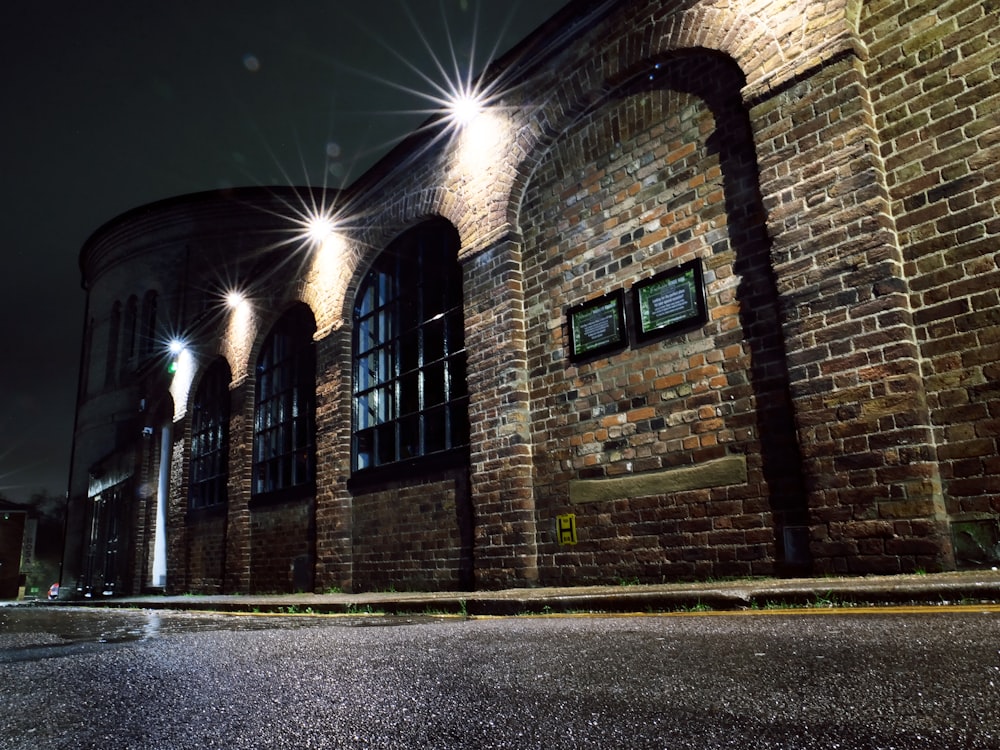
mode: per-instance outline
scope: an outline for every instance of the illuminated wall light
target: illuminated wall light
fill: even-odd
[[[246,296],[240,290],[229,290],[226,294],[224,299],[227,306],[231,309],[238,309],[246,300]]]
[[[188,347],[182,342],[176,339],[170,342],[170,352],[174,355],[169,370],[172,375],[171,383],[169,388],[174,404],[174,421],[181,419],[185,414],[190,387],[196,373],[196,362]]]
[[[505,137],[509,129],[505,121],[497,114],[488,110],[481,110],[458,134],[455,153],[456,159],[455,165],[469,176],[477,176],[492,174],[491,166],[500,163],[503,158]]]
[[[491,164],[499,162],[503,158],[502,146],[506,129],[502,115],[489,106],[489,98],[472,87],[463,85],[451,92],[446,101],[445,114],[452,132],[457,161],[453,164],[470,175],[489,168]]]
[[[170,374],[176,373],[178,365],[178,357],[185,349],[185,345],[183,341],[175,338],[169,342],[167,348],[170,355],[168,362],[167,369]]]
[[[306,283],[303,294],[303,301],[310,305],[315,317],[318,331],[329,330],[339,318],[339,305],[333,301],[340,298],[342,289],[346,286],[347,280],[344,276],[349,272],[350,265],[344,261],[348,250],[347,242],[342,234],[336,231],[329,234],[313,253],[305,279]]]
[[[250,299],[244,291],[237,289],[231,289],[224,296],[227,312],[225,333],[222,344],[223,354],[229,363],[234,380],[239,380],[246,375],[250,353],[256,333],[256,323],[252,304]]]
[[[474,123],[483,111],[485,104],[481,97],[473,92],[460,92],[451,99],[448,109],[448,115],[453,124],[460,128],[467,127]]]
[[[315,244],[321,246],[325,243],[334,232],[335,228],[334,221],[327,215],[320,213],[309,217],[306,222],[306,233],[308,238]]]

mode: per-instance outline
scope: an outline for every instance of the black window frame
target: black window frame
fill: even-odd
[[[257,359],[254,413],[252,498],[263,500],[282,500],[307,493],[315,487],[316,454],[315,423],[316,360],[314,343],[315,321],[306,307],[296,307],[284,314],[266,338]]]
[[[232,373],[225,359],[219,359],[208,368],[199,385],[192,403],[191,418],[191,443],[188,488],[188,507],[190,511],[198,511],[225,506],[228,501],[228,494],[231,400],[229,388]]]
[[[468,398],[461,266],[458,261],[459,237],[453,226],[442,220],[431,220],[406,232],[378,256],[359,286],[353,312],[352,361],[352,479],[378,475],[390,469],[394,473],[439,462],[449,464],[468,454],[469,441]]]

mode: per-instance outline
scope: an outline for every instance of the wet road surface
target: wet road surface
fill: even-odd
[[[0,607],[0,748],[710,748],[1000,748],[1000,613],[995,611],[925,614],[885,614],[508,618],[265,617],[59,607]]]

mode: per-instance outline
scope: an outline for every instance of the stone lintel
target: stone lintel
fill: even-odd
[[[658,495],[689,490],[710,488],[745,483],[747,479],[746,456],[734,455],[690,466],[659,471],[605,479],[571,480],[569,489],[570,503],[579,504],[653,495]]]

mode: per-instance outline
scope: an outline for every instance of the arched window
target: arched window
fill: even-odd
[[[86,327],[81,357],[80,393],[83,398],[88,395],[91,382],[91,365],[95,320],[91,317],[88,322]]]
[[[192,429],[189,483],[189,506],[192,510],[225,504],[227,498],[230,406],[229,384],[232,376],[226,360],[220,359],[207,370],[197,390],[192,407]]]
[[[133,295],[127,300],[125,308],[121,361],[121,369],[120,376],[124,379],[130,366],[134,364],[136,336],[138,309],[138,299]]]
[[[469,444],[461,268],[456,258],[460,240],[451,224],[436,219],[407,232],[380,255],[365,277],[357,293],[353,324],[353,468],[357,472],[446,453]]]
[[[155,291],[149,290],[144,296],[142,310],[142,322],[140,334],[139,349],[140,356],[147,356],[155,351],[156,335],[157,295]]]
[[[300,306],[293,309],[283,316],[265,341],[256,367],[257,379],[254,436],[253,492],[256,496],[308,485],[315,479],[315,351],[312,339],[315,323],[308,309]]]
[[[105,387],[114,385],[117,373],[117,359],[119,344],[121,320],[121,303],[117,301],[113,305],[109,321],[108,347],[106,354],[105,381]]]

